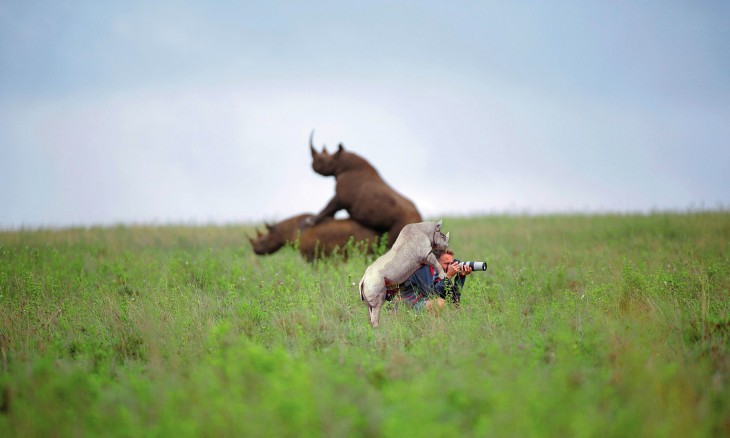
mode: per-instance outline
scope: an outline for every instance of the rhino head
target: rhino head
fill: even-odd
[[[289,242],[294,242],[297,238],[299,231],[306,227],[306,218],[311,217],[311,214],[303,214],[287,219],[275,224],[265,223],[266,233],[257,230],[255,238],[249,237],[249,241],[254,251],[258,255],[272,254]]]
[[[449,241],[449,235],[448,231],[445,236],[441,231],[442,227],[442,219],[434,225],[434,230],[432,236],[432,240],[431,244],[433,249],[442,251],[448,249]]]
[[[310,148],[313,161],[312,162],[312,167],[315,172],[324,176],[331,176],[336,175],[340,158],[344,150],[343,145],[339,144],[337,152],[329,154],[325,146],[323,146],[322,152],[318,153],[314,147],[313,140],[314,131],[311,132],[310,139]]]

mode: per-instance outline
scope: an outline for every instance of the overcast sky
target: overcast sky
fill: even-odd
[[[334,150],[339,143],[369,160],[389,184],[413,201],[425,217],[503,213],[620,212],[730,208],[730,1],[565,2],[307,1],[235,2],[192,2],[0,1],[0,228],[155,223],[258,223],[322,209],[334,192],[334,180],[313,173],[307,137],[316,128],[315,143]]]

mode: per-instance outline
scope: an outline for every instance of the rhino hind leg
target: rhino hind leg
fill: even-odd
[[[377,328],[379,324],[379,316],[382,305],[383,304],[379,303],[374,306],[368,304],[368,308],[370,320],[370,322],[373,328]]]
[[[379,317],[382,306],[385,301],[385,286],[371,285],[364,281],[361,285],[361,296],[366,302],[368,309],[369,320],[373,328],[377,327],[379,324]]]

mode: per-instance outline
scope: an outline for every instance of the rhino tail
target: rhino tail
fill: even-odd
[[[359,285],[359,289],[360,293],[361,301],[365,301],[364,290],[364,278],[360,281]]]

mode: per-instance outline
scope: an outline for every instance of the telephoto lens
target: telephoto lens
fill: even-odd
[[[454,261],[458,263],[460,268],[467,266],[471,267],[473,271],[486,271],[487,269],[487,263],[483,261],[464,261],[464,262],[455,259]]]

